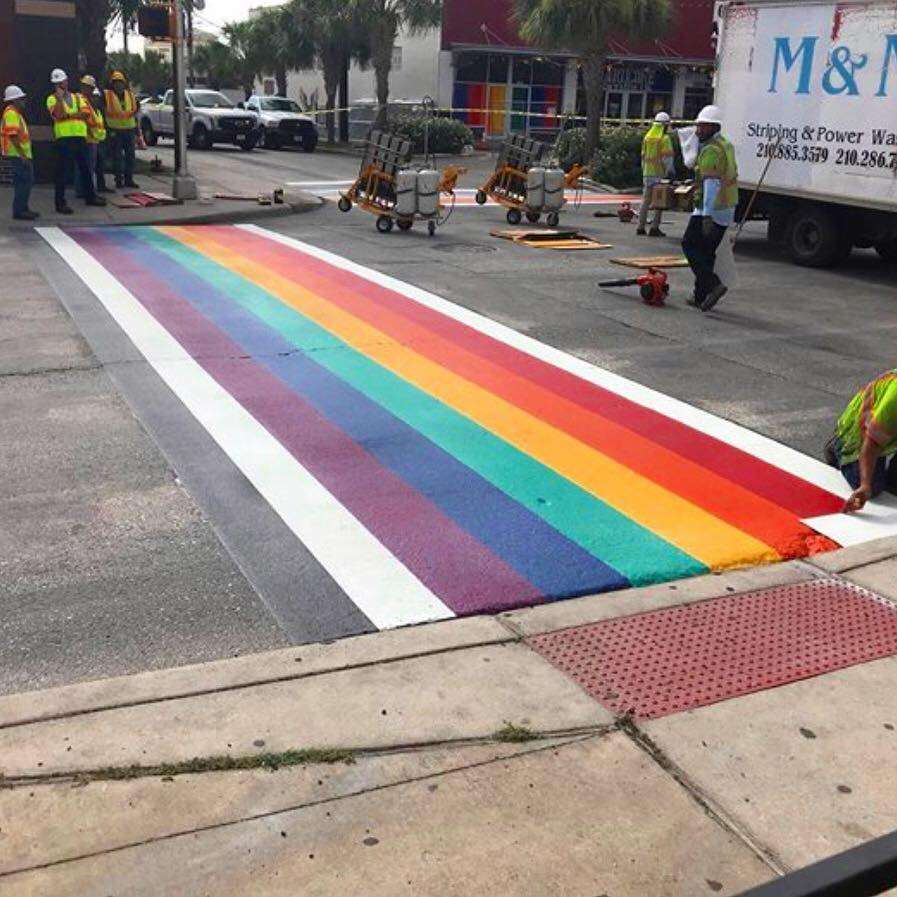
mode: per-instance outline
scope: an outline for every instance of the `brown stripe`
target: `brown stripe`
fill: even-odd
[[[16,15],[50,18],[56,18],[75,19],[75,3],[61,0],[15,0],[15,11]]]

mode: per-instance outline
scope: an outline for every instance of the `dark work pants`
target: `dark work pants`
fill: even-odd
[[[683,251],[695,276],[695,298],[699,303],[720,281],[714,271],[717,250],[726,232],[727,228],[714,223],[711,237],[704,237],[702,226],[703,217],[695,215],[691,217],[682,239]]]
[[[32,160],[18,157],[9,157],[8,161],[12,162],[13,172],[13,215],[18,216],[29,210],[30,195],[34,179]]]
[[[104,140],[96,144],[97,153],[96,158],[95,172],[96,180],[96,185],[98,189],[105,190],[106,186],[105,177],[105,167],[107,155],[107,141]]]
[[[65,204],[65,192],[67,171],[70,164],[74,163],[77,174],[84,186],[85,199],[91,201],[96,197],[92,173],[89,165],[86,140],[82,137],[64,137],[56,139],[55,194],[55,203],[57,208]]]
[[[108,129],[107,134],[107,140],[112,157],[113,169],[116,186],[120,187],[133,182],[134,175],[136,130],[132,129],[120,130]]]

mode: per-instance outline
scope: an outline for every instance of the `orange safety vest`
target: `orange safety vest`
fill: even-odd
[[[130,89],[126,89],[121,101],[113,89],[106,89],[104,93],[107,110],[106,123],[107,127],[112,130],[132,130],[136,128],[136,119],[137,103],[133,93]]]
[[[9,104],[3,110],[0,129],[0,149],[3,157],[32,159],[32,152],[29,131],[24,117],[15,106]],[[13,142],[13,138],[17,138],[21,147],[21,152]]]

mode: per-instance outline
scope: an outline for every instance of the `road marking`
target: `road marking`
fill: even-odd
[[[66,262],[94,294],[150,364],[268,502],[375,626],[385,628],[450,617],[454,614],[351,515],[294,457],[201,367],[129,291],[71,237],[58,228],[37,228],[37,232]]]
[[[598,368],[587,362],[420,288],[315,246],[252,224],[244,224],[237,227],[299,250],[412,299],[510,346],[647,408],[651,409],[720,441],[737,448],[828,492],[846,499],[852,491],[839,472],[820,461],[753,431],[609,371]],[[809,526],[842,545],[853,545],[890,535],[897,535],[897,497],[885,495],[870,503],[862,514],[849,516],[838,513],[812,517],[804,520]]]

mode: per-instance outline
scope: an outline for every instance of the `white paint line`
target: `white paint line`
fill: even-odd
[[[285,186],[294,187],[310,188],[317,187],[331,187],[335,188],[343,186],[350,186],[355,182],[352,180],[329,180],[327,181],[294,181],[286,182]]]
[[[125,287],[94,258],[59,228],[36,228],[38,232],[96,296],[139,351],[288,526],[306,546],[371,622],[380,629],[451,617],[455,615],[394,556],[287,451],[250,413],[211,377]]]
[[[680,422],[704,434],[724,442],[831,493],[846,498],[852,490],[838,471],[823,462],[739,425],[594,365],[554,347],[542,343],[511,328],[424,290],[315,246],[252,224],[236,226],[306,253],[401,294],[510,346],[636,403]],[[834,535],[829,536],[842,544],[853,544],[889,535],[897,535],[897,518],[892,519],[889,501],[875,501],[866,515],[852,517],[846,525],[841,514],[815,518],[823,533],[840,532],[850,541],[846,543]],[[815,528],[817,523],[805,521]]]

